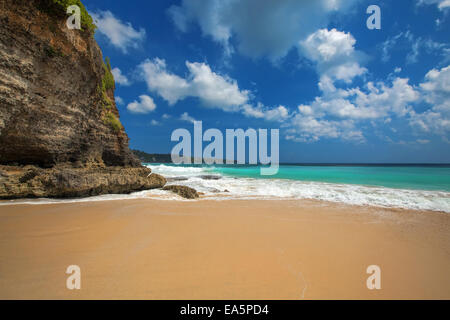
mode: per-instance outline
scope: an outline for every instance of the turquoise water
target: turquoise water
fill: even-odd
[[[402,208],[417,210],[430,210],[450,213],[450,166],[446,165],[414,165],[281,165],[277,174],[272,176],[262,176],[259,166],[233,166],[219,165],[211,166],[189,165],[148,164],[154,173],[162,174],[168,179],[168,183],[185,185],[196,189],[209,199],[288,199],[292,200],[309,199],[350,204],[355,205]]]
[[[278,174],[273,176],[260,176],[260,167],[252,166],[227,166],[215,167],[212,171],[222,174],[237,177],[245,177],[267,179],[286,179],[302,181],[309,181],[372,186],[378,186],[392,188],[424,190],[431,190],[450,191],[450,166],[346,166],[305,166],[281,165]]]

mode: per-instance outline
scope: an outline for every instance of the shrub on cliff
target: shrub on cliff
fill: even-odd
[[[107,56],[105,59],[106,64],[105,62],[103,65],[103,69],[104,67],[105,74],[103,78],[102,83],[104,89],[113,89],[115,86],[115,80],[113,75],[112,72],[109,58]]]
[[[80,7],[81,15],[81,24],[83,29],[87,29],[90,33],[94,33],[96,28],[92,18],[89,14],[85,7],[80,0],[37,0],[38,8],[43,11],[51,15],[63,16],[67,14],[66,11],[68,7],[72,5],[76,5]]]
[[[115,87],[115,81],[111,68],[110,61],[108,57],[106,57],[104,62],[103,64],[104,74],[102,78],[102,80],[101,89],[99,86],[99,90],[100,90],[103,103],[103,106],[109,109],[111,108],[113,104],[107,93],[107,90],[113,90]]]
[[[113,129],[113,130],[117,132],[121,131],[123,127],[120,121],[113,113],[109,112],[104,116],[104,123],[110,125]]]

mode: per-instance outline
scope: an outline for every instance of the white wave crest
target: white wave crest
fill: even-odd
[[[361,185],[298,181],[292,180],[276,179],[237,178],[226,176],[222,176],[214,172],[212,168],[188,167],[177,167],[163,165],[149,166],[153,171],[169,177],[183,177],[188,179],[168,183],[189,186],[204,194],[204,199],[214,199],[218,200],[235,199],[310,199],[357,205],[366,205],[383,207],[450,212],[450,193],[442,191],[413,190],[363,186]],[[204,175],[213,174],[222,178],[220,179],[205,179]]]
[[[190,176],[194,176],[199,175],[199,174],[208,172],[210,169],[199,167],[191,167],[175,166],[171,166],[162,164],[156,165],[146,164],[145,166],[151,169],[153,173],[155,173],[163,175],[166,177]]]

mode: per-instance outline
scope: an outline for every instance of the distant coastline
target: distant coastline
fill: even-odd
[[[142,162],[149,163],[172,163],[171,156],[170,154],[151,154],[138,150],[134,150],[132,149],[133,154]]]
[[[450,167],[450,163],[307,163],[285,162],[281,162],[280,165],[291,166],[325,166],[323,167],[332,166],[352,166],[359,167],[357,166],[390,167]],[[148,163],[172,163],[171,154],[163,154],[153,153],[151,154],[140,150],[132,149],[133,154],[138,157],[141,162]],[[256,165],[245,164],[241,166],[258,166]]]

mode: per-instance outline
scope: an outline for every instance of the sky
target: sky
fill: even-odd
[[[116,101],[122,122],[130,139],[130,147],[151,153],[169,153],[176,143],[170,141],[171,133],[178,128],[193,130],[193,120],[202,121],[204,129],[276,129],[280,130],[280,162],[327,163],[450,163],[450,0],[404,0],[400,1],[354,0],[241,0],[123,1],[83,0],[98,26],[95,37],[105,55],[110,58],[116,82]],[[380,6],[380,29],[368,29],[366,21],[371,15],[367,10],[370,5]]]

